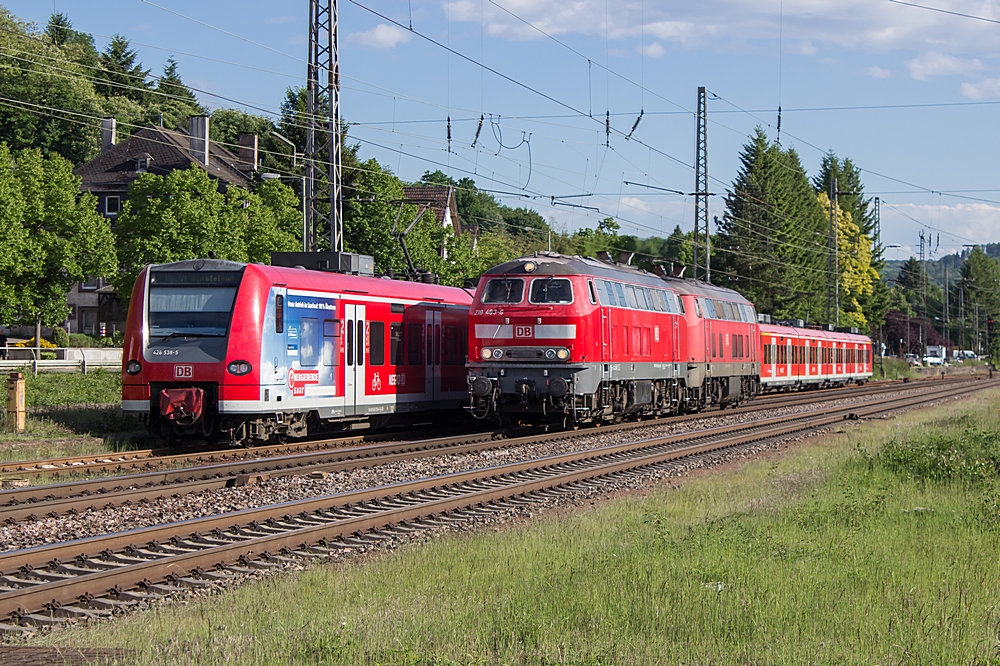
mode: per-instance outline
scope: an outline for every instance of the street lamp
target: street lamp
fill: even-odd
[[[301,181],[302,221],[302,252],[308,252],[308,246],[306,214],[305,176],[285,176],[275,173],[262,173],[261,178],[265,180],[281,180],[287,178],[295,179]]]

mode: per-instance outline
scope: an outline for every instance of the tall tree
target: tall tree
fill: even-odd
[[[871,261],[871,239],[862,233],[859,226],[853,222],[851,213],[838,206],[837,217],[839,270],[838,277],[839,299],[841,313],[840,322],[842,326],[852,326],[867,329],[869,324],[862,306],[862,299],[871,295],[880,278]],[[826,193],[822,192],[818,195],[818,200],[826,216],[830,213],[831,201]]]
[[[141,174],[130,186],[129,197],[118,220],[119,270],[114,282],[120,294],[129,294],[138,274],[145,265],[204,257],[211,251],[220,259],[270,263],[270,251],[293,251],[300,247],[300,238],[293,232],[299,227],[290,221],[299,217],[295,197],[286,186],[273,182],[266,187],[274,190],[275,196],[262,196],[233,186],[224,194],[219,192],[217,183],[201,168],[193,166],[162,176],[150,173]],[[282,189],[287,194],[277,196]]]
[[[797,155],[793,150],[785,151],[778,145],[769,141],[762,128],[757,128],[740,155],[741,167],[726,200],[726,213],[720,225],[715,251],[719,266],[731,285],[755,303],[758,310],[782,318],[800,318],[817,321],[825,315],[824,287],[826,283],[826,226],[822,211]]]
[[[92,278],[112,275],[116,261],[115,242],[108,223],[96,210],[97,199],[89,193],[79,194],[80,179],[72,174],[72,164],[59,156],[45,158],[39,150],[29,149],[16,153],[12,162],[5,144],[0,149],[0,170],[6,174],[8,166],[13,177],[1,185],[8,200],[3,212],[20,212],[21,233],[12,235],[22,251],[6,281],[16,280],[17,288],[10,309],[13,323],[55,325],[65,320],[68,314],[66,296],[73,284]]]
[[[33,27],[14,18],[6,9],[0,8],[0,96],[15,101],[0,107],[0,141],[6,142],[12,150],[37,147],[45,155],[59,155],[75,163],[80,163],[91,157],[99,147],[99,124],[81,125],[78,116],[59,113],[46,113],[34,107],[41,100],[47,106],[73,113],[98,118],[102,116],[101,100],[85,77],[92,74],[66,55],[62,47],[52,46],[48,38],[39,39]]]
[[[170,128],[184,125],[191,116],[207,114],[207,109],[199,103],[196,96],[184,83],[179,74],[177,63],[171,55],[164,67],[162,76],[157,80],[156,86],[148,96],[150,104],[149,114],[163,115],[163,126]]]
[[[132,48],[128,39],[120,34],[115,34],[104,51],[100,55],[100,70],[95,87],[98,93],[106,97],[123,96],[140,103],[147,103],[151,84],[147,81],[150,71],[143,68],[136,50]]]
[[[52,13],[46,27],[44,33],[53,46],[58,47],[67,58],[90,69],[90,74],[99,64],[99,55],[94,43],[92,35],[74,30],[70,19],[62,13]]]

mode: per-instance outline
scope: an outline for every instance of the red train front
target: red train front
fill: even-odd
[[[626,264],[546,253],[507,262],[490,270],[480,280],[470,316],[470,386],[473,414],[482,419],[492,414],[509,421],[560,421],[569,424],[614,420],[630,414],[665,414],[696,410],[707,404],[734,404],[758,392],[757,323],[751,304],[734,291],[655,275]]]
[[[186,436],[239,443],[269,441],[285,436],[300,436],[332,427],[353,428],[383,424],[396,413],[457,410],[468,400],[465,368],[469,295],[463,290],[442,286],[318,271],[205,259],[150,266],[143,270],[134,287],[130,304],[123,359],[123,410],[142,415],[154,435],[171,440]]]

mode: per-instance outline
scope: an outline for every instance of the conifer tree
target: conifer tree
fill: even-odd
[[[142,68],[136,50],[131,47],[129,40],[120,34],[115,34],[106,48],[100,55],[100,67],[99,80],[95,86],[98,93],[107,97],[119,96],[126,97],[140,103],[147,102],[150,83],[146,80],[150,72]]]

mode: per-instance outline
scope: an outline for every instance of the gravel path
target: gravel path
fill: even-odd
[[[271,479],[259,484],[225,488],[108,509],[0,526],[0,552],[83,538],[297,500],[329,495],[560,454],[575,451],[698,431],[748,421],[747,415],[720,413],[703,419],[675,422],[668,419],[639,428],[610,432],[593,429],[574,439],[488,450],[476,453],[444,455],[334,473],[322,479],[295,476]],[[810,411],[809,405],[754,412],[753,420]],[[857,404],[892,398],[899,393],[829,401],[833,405]]]

